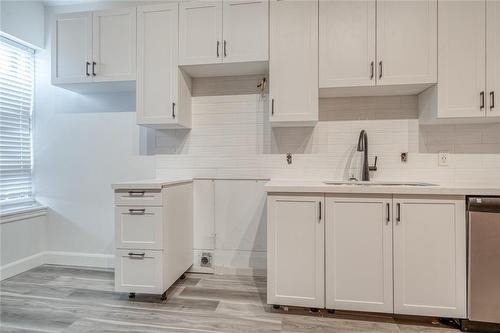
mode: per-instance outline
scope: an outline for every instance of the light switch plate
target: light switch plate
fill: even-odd
[[[446,152],[439,152],[438,155],[438,165],[441,166],[448,166],[449,164],[448,153]]]

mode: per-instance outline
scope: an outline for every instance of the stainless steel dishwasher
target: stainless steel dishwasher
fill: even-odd
[[[491,323],[500,323],[500,197],[470,197],[468,201],[469,227],[469,237],[468,302],[468,320],[473,321]]]

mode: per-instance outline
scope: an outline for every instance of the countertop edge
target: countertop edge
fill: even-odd
[[[189,179],[164,180],[150,180],[127,182],[111,184],[111,188],[116,191],[117,190],[135,189],[154,190],[158,190],[170,186],[186,183],[192,183],[194,179],[189,178]]]
[[[431,186],[427,187],[421,186],[378,186],[374,185],[364,186],[353,186],[349,185],[345,186],[326,185],[316,184],[307,185],[301,184],[271,184],[264,185],[264,189],[267,194],[290,193],[306,193],[310,194],[315,193],[338,194],[384,194],[407,195],[439,195],[462,196],[469,196],[473,195],[484,196],[500,196],[500,188],[455,187],[443,186]]]

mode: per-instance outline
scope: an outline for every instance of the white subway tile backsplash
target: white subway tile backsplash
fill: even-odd
[[[314,128],[271,128],[268,120],[267,99],[257,95],[200,96],[211,90],[198,86],[199,96],[193,98],[193,125],[191,130],[164,130],[155,132],[155,145],[152,150],[157,156],[157,177],[253,178],[258,179],[282,178],[321,179],[348,179],[351,175],[360,176],[360,154],[356,149],[359,132],[363,129],[368,131],[370,165],[378,155],[378,171],[371,174],[374,179],[427,181],[450,185],[464,183],[471,184],[500,185],[500,128],[500,124],[432,126],[418,126],[417,96],[368,97],[320,99],[320,120]],[[438,151],[449,151],[450,163],[448,167],[439,167],[437,157]],[[400,152],[409,152],[408,162],[403,164],[400,160]],[[284,155],[288,152],[293,153],[293,163],[289,166]]]

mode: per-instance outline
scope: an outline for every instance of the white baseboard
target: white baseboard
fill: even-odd
[[[44,264],[50,264],[87,267],[108,268],[113,268],[115,258],[114,254],[100,254],[73,252],[54,251],[45,251],[19,260],[0,267],[0,281],[6,279]],[[208,273],[236,275],[259,276],[266,276],[266,270],[261,263],[258,267],[246,267],[242,265],[240,267],[229,265],[217,265],[217,262],[213,268],[204,268],[197,265],[193,265],[190,270],[191,272]]]
[[[96,267],[101,268],[113,268],[115,256],[112,254],[100,254],[86,253],[74,252],[52,251],[45,251],[44,254],[44,259],[46,264],[68,265],[71,266]]]
[[[0,281],[11,277],[41,265],[44,264],[44,254],[45,253],[41,252],[36,254],[16,261],[5,265],[0,267]]]

